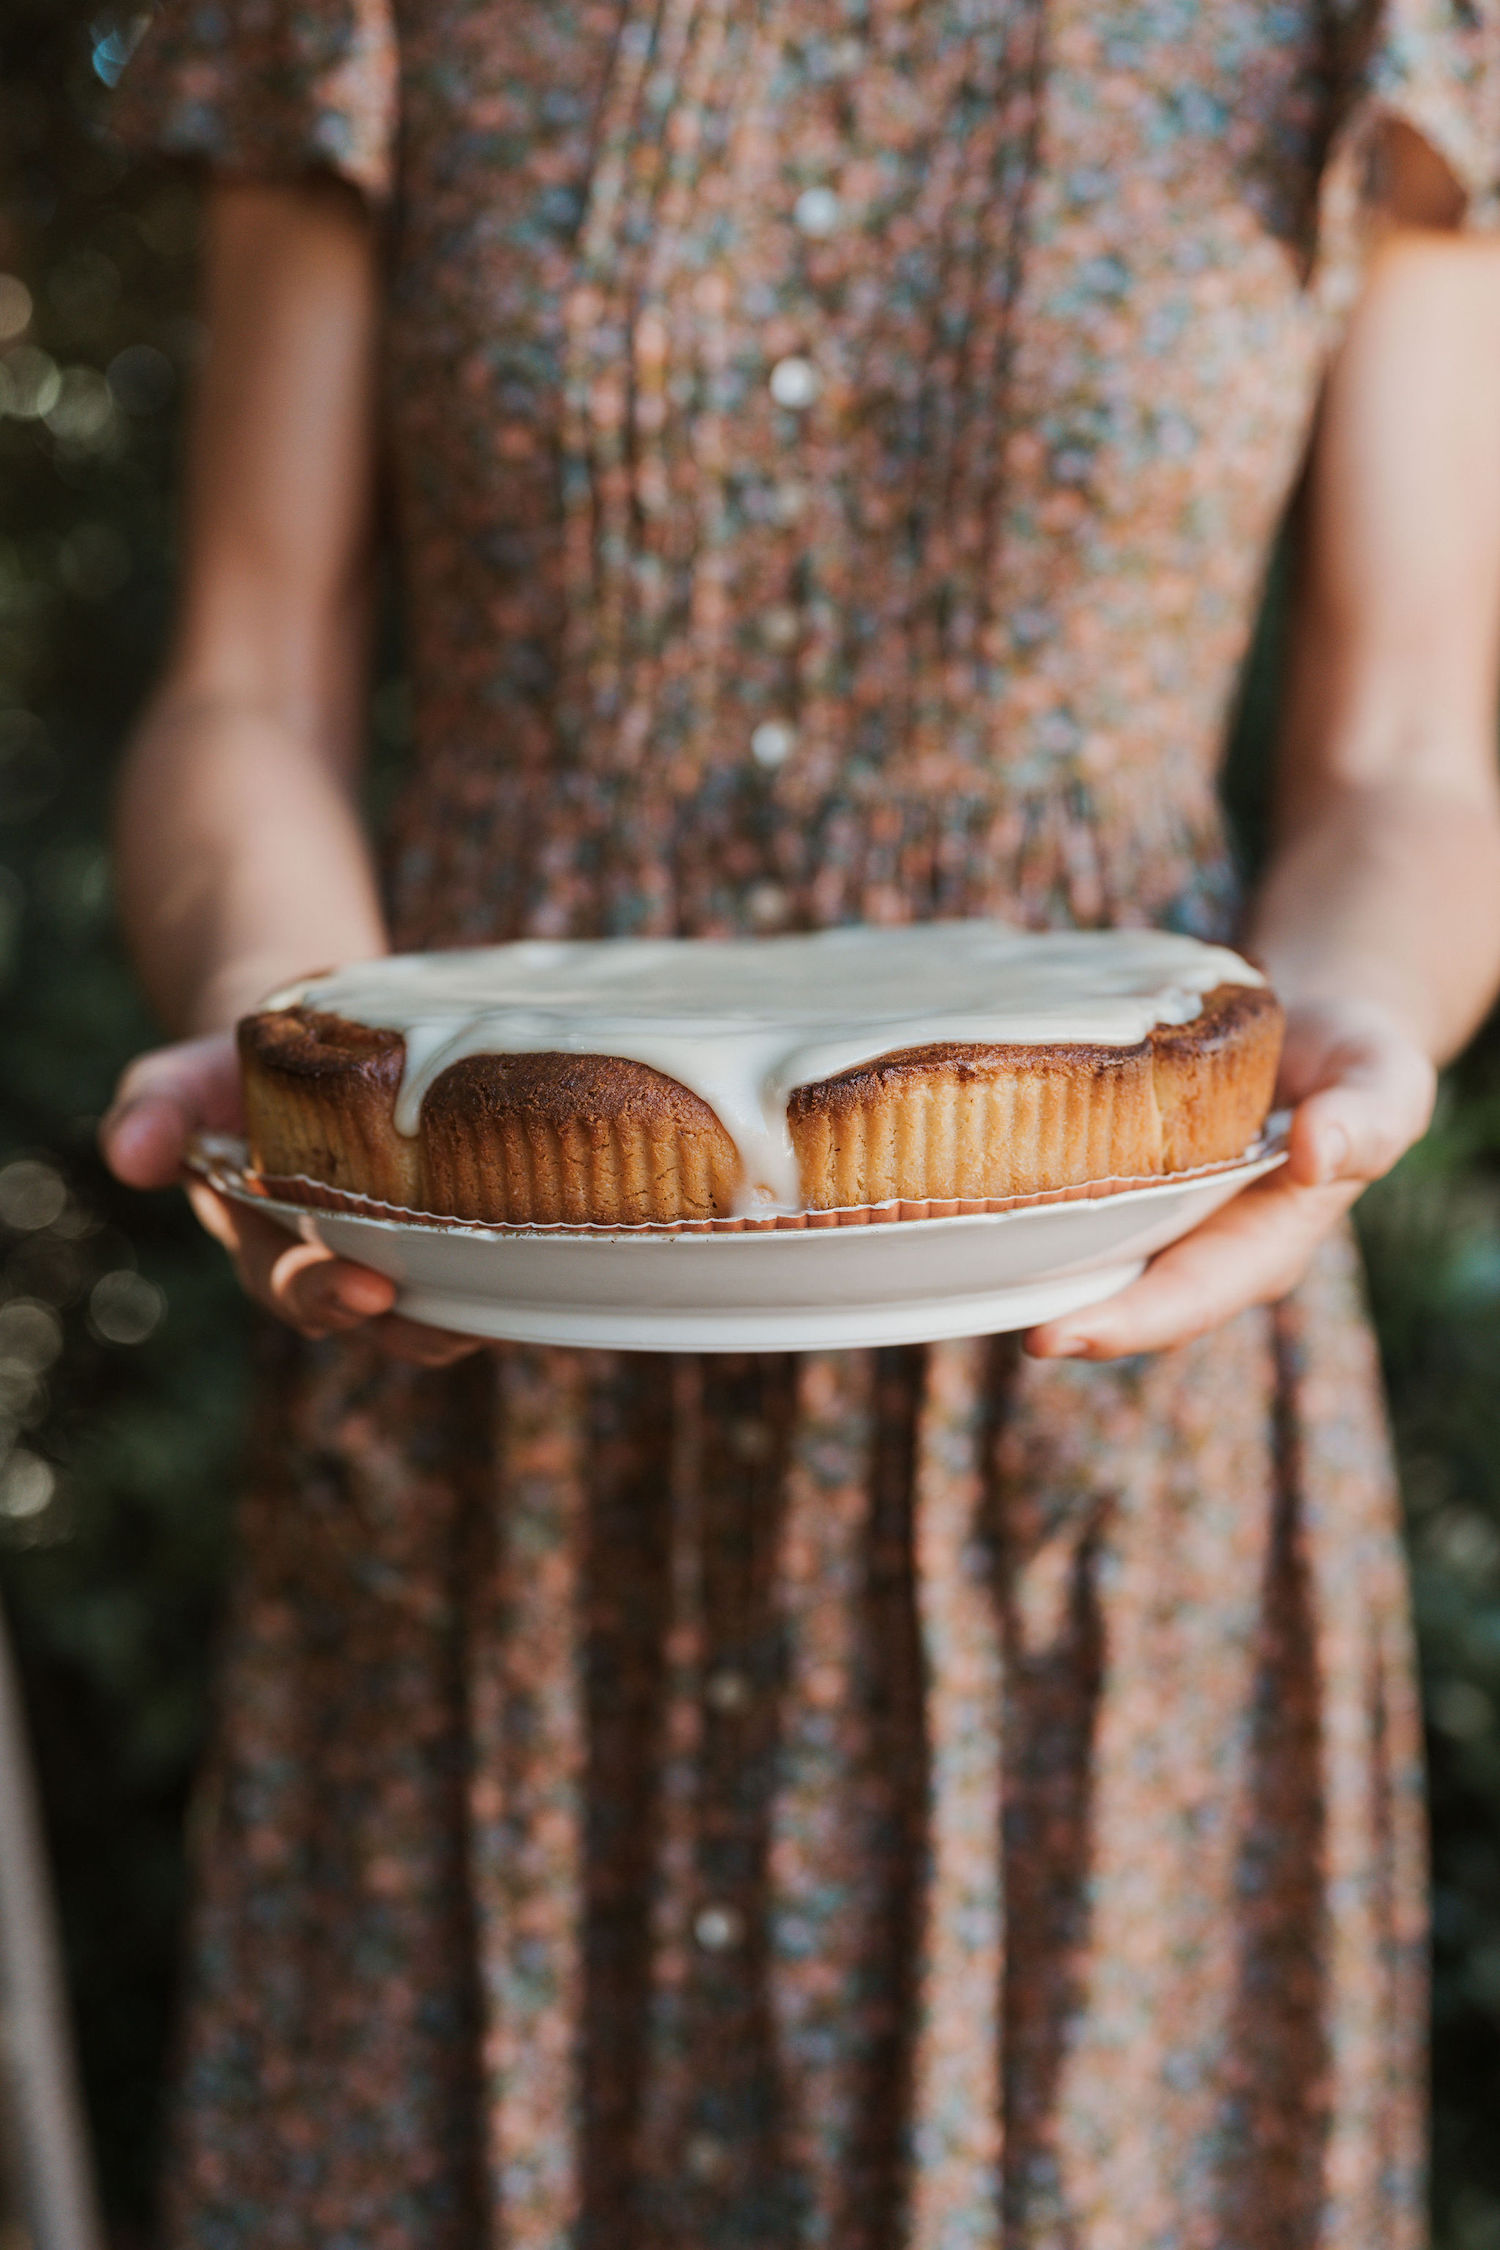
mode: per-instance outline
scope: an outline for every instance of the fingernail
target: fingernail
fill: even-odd
[[[1088,1346],[1083,1338],[1071,1335],[1065,1335],[1050,1342],[1047,1356],[1067,1358],[1080,1357],[1086,1353]]]
[[[1332,1126],[1325,1130],[1319,1138],[1317,1152],[1319,1181],[1324,1183],[1331,1182],[1340,1176],[1350,1154],[1350,1142],[1342,1127]]]
[[[353,1274],[340,1281],[337,1291],[338,1299],[346,1309],[360,1316],[382,1313],[388,1308],[391,1298],[390,1286],[382,1277],[371,1274]]]

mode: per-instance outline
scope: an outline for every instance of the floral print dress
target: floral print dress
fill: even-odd
[[[1334,1243],[1299,1293],[1172,1354],[1105,1365],[1027,1363],[1008,1338],[874,1352],[684,1359],[503,1348],[440,1374],[401,1371],[354,1343],[272,1344],[199,1839],[200,1894],[167,2208],[188,2250],[1407,2250],[1422,2234],[1423,1835],[1411,1654],[1377,1370],[1348,1246]],[[406,948],[563,933],[751,931],[965,914],[1228,933],[1236,911],[1215,775],[1270,539],[1303,455],[1321,369],[1352,283],[1374,125],[1401,115],[1442,151],[1484,221],[1500,175],[1500,19],[1491,0],[164,0],[121,97],[129,138],[246,175],[338,171],[378,207],[389,292],[383,375],[419,748],[387,845],[394,932]]]

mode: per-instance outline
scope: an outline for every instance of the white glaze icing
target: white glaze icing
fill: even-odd
[[[610,1056],[640,1062],[689,1087],[710,1105],[736,1144],[744,1166],[742,1209],[797,1208],[797,1176],[786,1114],[794,1089],[905,1049],[934,1043],[1136,1045],[1156,1024],[1189,1022],[1217,984],[1262,984],[1260,974],[1230,950],[1162,931],[1028,933],[991,920],[841,929],[814,934],[743,940],[526,941],[500,947],[387,957],[308,980],[274,995],[270,1007],[304,1004],[403,1035],[407,1055],[394,1118],[402,1133],[415,1134],[425,1093],[451,1064],[475,1054],[554,1052]]]

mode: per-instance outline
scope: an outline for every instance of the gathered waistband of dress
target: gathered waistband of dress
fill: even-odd
[[[1240,894],[1223,812],[1212,784],[1196,776],[1125,774],[974,775],[974,786],[922,793],[882,789],[871,776],[797,800],[777,786],[777,775],[715,770],[684,793],[650,772],[478,771],[440,755],[393,822],[387,861],[395,922],[403,945],[490,942],[521,935],[708,934],[995,914],[1038,926],[1167,925],[1217,939],[1233,933]]]

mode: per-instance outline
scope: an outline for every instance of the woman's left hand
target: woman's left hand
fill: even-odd
[[[1199,1336],[1251,1305],[1276,1301],[1301,1279],[1320,1241],[1336,1226],[1366,1185],[1383,1175],[1426,1129],[1432,1110],[1437,1074],[1427,1054],[1390,1014],[1371,1003],[1320,1001],[1290,1006],[1276,1102],[1292,1111],[1287,1163],[1240,1194],[1197,1229],[1159,1254],[1138,1281],[1107,1301],[1031,1330],[1023,1342],[1034,1357],[1104,1359],[1168,1348]]]

